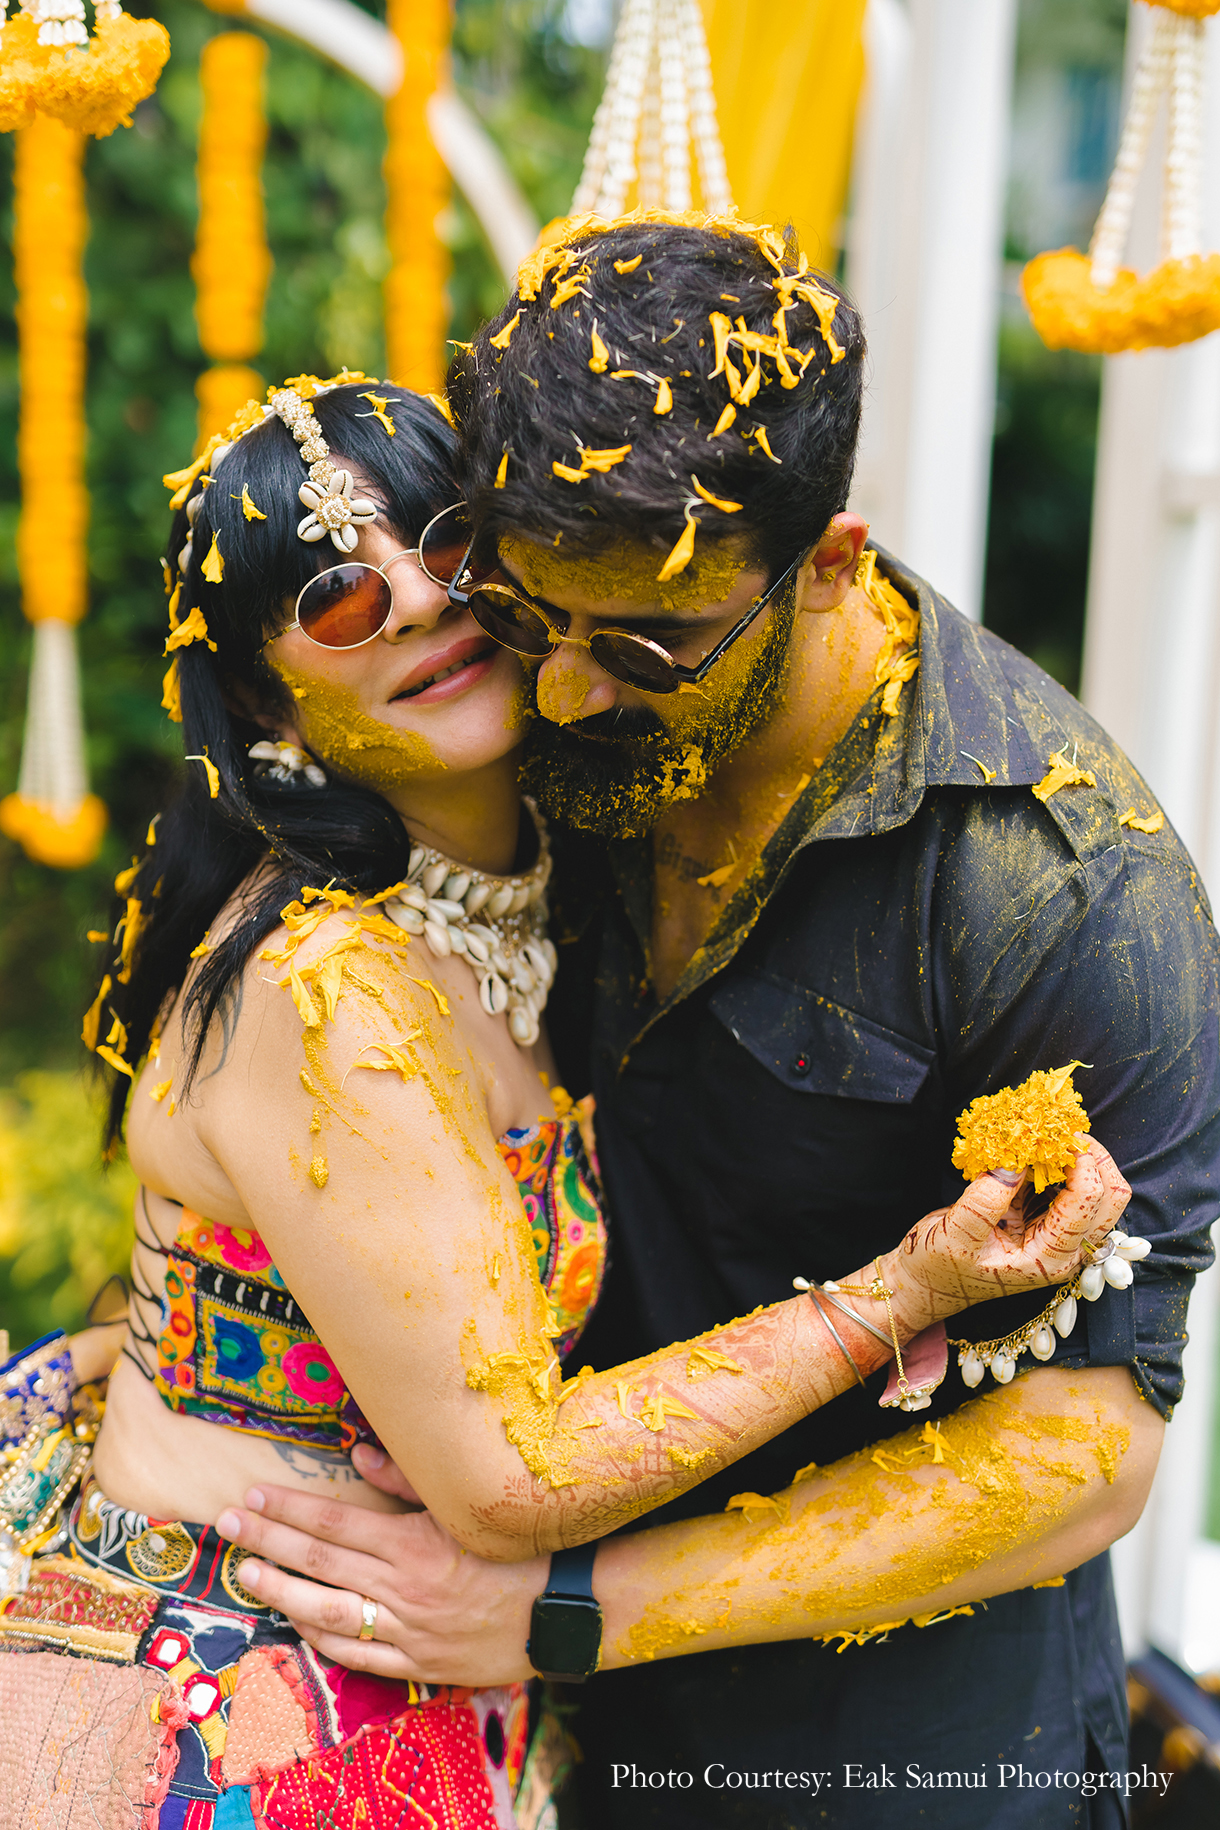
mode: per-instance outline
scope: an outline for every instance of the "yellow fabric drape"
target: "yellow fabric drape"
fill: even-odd
[[[386,229],[392,265],[385,283],[387,372],[394,381],[425,393],[441,388],[447,363],[448,300],[445,289],[450,259],[437,231],[437,218],[450,200],[449,176],[430,135],[426,113],[427,100],[446,79],[451,23],[451,0],[388,0],[387,22],[402,47],[404,70],[403,84],[386,104],[387,149],[384,168],[387,191]]]
[[[833,270],[838,253],[841,218],[848,186],[856,109],[864,70],[862,26],[866,0],[795,0],[781,8],[772,0],[703,0],[718,116],[730,182],[739,211],[746,220],[794,225],[812,264]]]
[[[85,614],[87,606],[86,539],[89,509],[84,476],[85,436],[84,398],[88,299],[81,267],[88,230],[84,191],[82,134],[42,114],[16,135],[14,253],[19,339],[20,419],[17,440],[22,502],[16,544],[25,615],[32,622],[52,617],[76,624]]]
[[[198,147],[199,220],[192,272],[196,285],[196,313],[202,347],[214,365],[197,380],[200,446],[229,424],[247,400],[263,396],[263,378],[248,364],[262,346],[264,301],[273,263],[266,241],[261,171],[267,133],[263,94],[267,47],[263,40],[247,31],[222,32],[206,44],[199,63],[203,105]]]

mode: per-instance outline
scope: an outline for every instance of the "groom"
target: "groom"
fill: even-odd
[[[928,1419],[947,1421],[888,1452],[857,1454],[911,1422],[877,1406],[877,1379],[599,1548],[592,1583],[606,1617],[601,1672],[572,1693],[580,1821],[592,1830],[664,1826],[915,1825],[935,1814],[944,1829],[1124,1822],[1114,1785],[1127,1766],[1123,1664],[1105,1549],[1138,1518],[1180,1382],[1185,1310],[1194,1274],[1208,1263],[1220,1164],[1215,936],[1192,864],[1129,763],[1070,696],[888,556],[875,556],[848,501],[860,407],[865,342],[852,305],[774,232],[634,220],[582,232],[528,260],[506,309],[456,361],[448,395],[464,450],[477,541],[452,596],[527,658],[535,699],[526,782],[558,829],[554,913],[564,966],[547,1014],[565,1085],[594,1092],[614,1243],[607,1290],[576,1358],[608,1366],[693,1335],[892,1246],[915,1219],[961,1192],[950,1158],[956,1117],[972,1098],[1073,1060],[1092,1123],[1134,1189],[1125,1224],[1153,1244],[1129,1289],[1106,1288],[1042,1366],[1023,1354],[1014,1381],[967,1390],[955,1353]],[[421,1512],[391,1519],[267,1489],[230,1535],[349,1594],[256,1568],[250,1586],[306,1624],[322,1651],[385,1674],[490,1683],[528,1674],[523,1647],[547,1565],[493,1566],[455,1551]],[[1038,1295],[980,1306],[958,1318],[963,1340],[999,1339],[1041,1312]],[[359,1645],[360,1594],[378,1600],[378,1645]],[[876,1643],[846,1644],[855,1630],[911,1621]]]

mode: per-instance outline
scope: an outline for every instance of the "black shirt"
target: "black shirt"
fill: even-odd
[[[555,899],[563,965],[549,1015],[568,1086],[592,1085],[613,1232],[608,1285],[576,1358],[606,1368],[790,1296],[795,1274],[823,1281],[890,1249],[921,1214],[955,1199],[964,1184],[949,1162],[957,1117],[973,1097],[1079,1058],[1092,1065],[1076,1079],[1094,1128],[1135,1191],[1124,1225],[1153,1241],[1132,1288],[1084,1305],[1057,1364],[1129,1366],[1140,1392],[1167,1417],[1179,1395],[1187,1295],[1208,1262],[1220,1166],[1216,934],[1193,864],[1169,825],[1149,835],[1119,822],[1158,811],[1147,785],[1080,705],[1025,658],[959,615],[887,555],[883,569],[921,612],[920,669],[891,719],[875,694],[790,812],[671,995],[659,1008],[648,979],[652,856],[648,841],[596,846],[560,839]],[[600,1674],[578,1695],[579,1799],[589,1827],[938,1824],[946,1830],[1114,1821],[1061,1785],[999,1783],[998,1762],[1046,1772],[1126,1767],[1125,1685],[1107,1557],[1053,1588],[1000,1597],[973,1615],[845,1651],[804,1640],[715,1652]],[[878,1410],[879,1375],[638,1525],[720,1511],[733,1493],[780,1490],[805,1463],[825,1465],[908,1424],[903,1414]],[[996,1338],[1040,1311],[1044,1293],[979,1305],[951,1325],[956,1336]],[[988,1789],[907,1787],[906,1767],[984,1772]],[[1055,752],[1097,778],[1036,799]],[[952,1365],[929,1416],[944,1416],[970,1396]],[[893,1787],[848,1784],[851,1763],[896,1775]],[[828,1773],[819,1790],[775,1780],[776,1772]],[[708,1766],[772,1779],[717,1786]],[[615,1769],[693,1776],[644,1786]]]

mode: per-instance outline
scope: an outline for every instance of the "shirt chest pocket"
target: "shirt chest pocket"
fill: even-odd
[[[909,1104],[916,1099],[932,1070],[934,1051],[816,993],[768,974],[737,975],[718,986],[709,1000],[709,1011],[743,1049],[791,1092],[846,1100],[890,1104]]]

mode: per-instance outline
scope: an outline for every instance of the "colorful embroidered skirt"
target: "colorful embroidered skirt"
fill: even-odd
[[[152,1520],[114,1506],[88,1481],[71,1514],[68,1543],[60,1553],[36,1558],[26,1591],[5,1599],[0,1623],[0,1821],[34,1830],[341,1830],[541,1830],[555,1821],[534,1749],[526,1760],[529,1706],[526,1686],[480,1691],[399,1683],[329,1665],[300,1640],[284,1617],[259,1603],[239,1582],[244,1553],[205,1526]]]

